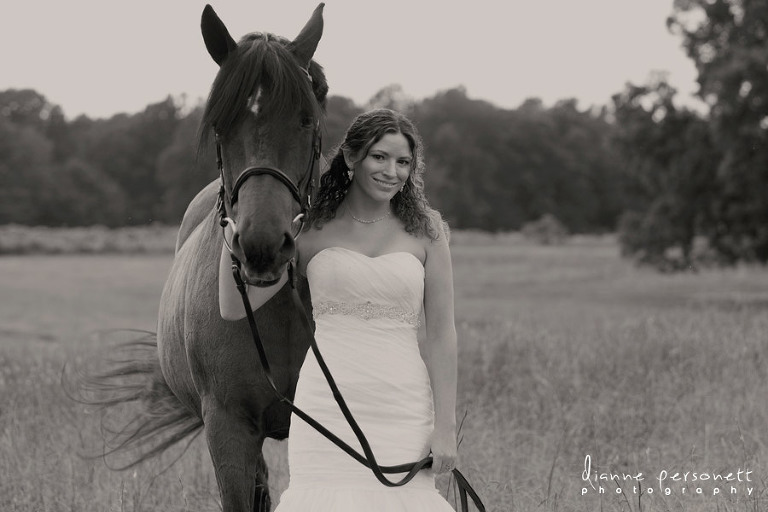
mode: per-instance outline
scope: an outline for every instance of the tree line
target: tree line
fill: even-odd
[[[674,0],[672,13],[667,20],[668,28],[681,38],[686,52],[697,67],[699,88],[697,95],[709,108],[705,115],[675,105],[676,92],[661,75],[640,86],[628,85],[623,92],[614,96],[615,128],[614,142],[623,159],[620,171],[626,175],[626,208],[618,224],[623,252],[641,261],[665,268],[689,268],[701,259],[728,264],[744,261],[768,262],[768,72],[768,0]]]
[[[503,109],[485,101],[469,98],[464,88],[447,89],[421,101],[410,100],[397,85],[385,87],[364,106],[342,96],[330,96],[325,124],[324,151],[328,156],[355,115],[370,107],[389,107],[406,112],[417,124],[426,145],[428,197],[453,227],[497,231],[518,230],[540,218],[555,218],[571,233],[619,232],[623,253],[663,268],[686,268],[705,257],[719,262],[768,261],[768,72],[768,0],[676,0],[667,26],[679,35],[698,70],[699,96],[710,107],[706,114],[680,106],[675,91],[660,73],[643,85],[628,84],[606,106],[580,109],[575,99],[564,99],[549,107],[533,97],[514,109]],[[195,143],[202,106],[190,108],[171,96],[138,112],[98,120],[82,116],[68,122],[61,108],[33,89],[0,91],[0,223],[41,224],[55,226],[100,224],[114,227],[155,222],[178,223],[190,199],[217,175],[212,153],[203,151],[199,159]]]
[[[622,207],[617,195],[619,175],[613,171],[616,160],[608,140],[611,130],[603,112],[579,111],[575,100],[563,101],[548,109],[538,100],[529,100],[516,110],[502,110],[487,102],[470,99],[462,88],[445,91],[423,101],[402,103],[400,88],[392,85],[383,89],[365,107],[337,95],[329,98],[325,123],[324,151],[327,156],[342,139],[347,126],[356,115],[369,107],[392,107],[407,111],[419,128],[427,149],[427,187],[430,199],[454,227],[497,231],[520,229],[523,224],[550,213],[575,232],[612,231]],[[217,175],[212,152],[197,158],[196,135],[202,110],[200,106],[185,112],[184,105],[170,97],[135,114],[120,114],[96,121],[83,115],[70,122],[64,119],[61,107],[50,104],[42,94],[32,90],[8,90],[0,93],[0,206],[0,223],[42,224],[56,226],[98,224],[121,226],[153,222],[178,223],[190,199]]]

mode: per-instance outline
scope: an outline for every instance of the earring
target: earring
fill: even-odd
[[[354,169],[352,168],[348,170],[347,174],[350,181],[353,179],[354,173]]]

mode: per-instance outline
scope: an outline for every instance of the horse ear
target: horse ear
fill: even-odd
[[[299,34],[290,44],[290,48],[292,52],[298,59],[303,66],[308,66],[315,52],[323,31],[323,21],[322,14],[325,3],[320,3],[314,11],[311,17]]]
[[[220,66],[230,52],[236,48],[236,43],[229,33],[224,24],[217,15],[210,5],[206,5],[202,13],[201,28],[206,47],[213,60]]]

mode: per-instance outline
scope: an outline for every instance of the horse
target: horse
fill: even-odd
[[[124,468],[132,467],[191,436],[205,433],[224,512],[268,511],[271,507],[262,448],[265,438],[286,439],[292,413],[267,384],[247,322],[222,320],[218,304],[218,267],[223,242],[221,219],[236,227],[229,246],[241,265],[241,275],[251,284],[266,286],[277,280],[295,256],[295,239],[303,225],[296,216],[319,177],[319,136],[328,87],[324,72],[313,58],[323,30],[322,2],[293,41],[268,33],[251,33],[236,43],[210,4],[204,7],[200,26],[208,53],[219,66],[201,121],[199,148],[204,148],[215,138],[221,176],[200,191],[187,208],[178,233],[173,264],[162,292],[155,340],[135,342],[133,348],[145,347],[144,356],[118,359],[109,370],[100,373],[91,389],[112,387],[118,396],[102,400],[101,405],[143,401],[143,412],[120,431],[120,440],[108,453],[139,451]],[[291,296],[291,284],[287,285],[255,313],[261,337],[269,358],[274,381],[280,393],[291,400],[311,336]],[[295,286],[307,311],[312,309],[306,280],[298,278]],[[115,382],[126,375],[144,379],[131,387]]]

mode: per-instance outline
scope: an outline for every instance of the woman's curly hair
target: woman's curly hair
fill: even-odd
[[[430,207],[425,195],[423,176],[425,169],[423,157],[423,143],[413,123],[403,114],[387,109],[377,109],[359,115],[352,123],[347,131],[344,141],[335,149],[335,153],[328,170],[322,175],[318,194],[309,212],[309,221],[305,228],[320,228],[327,222],[335,218],[338,207],[342,202],[352,181],[348,174],[349,169],[344,158],[344,151],[361,158],[365,158],[371,146],[378,142],[385,135],[391,133],[401,133],[409,143],[412,154],[412,168],[402,190],[391,199],[392,210],[395,216],[402,221],[407,232],[416,236],[426,236],[433,240],[437,240],[442,232],[448,237],[448,228],[438,212]]]

